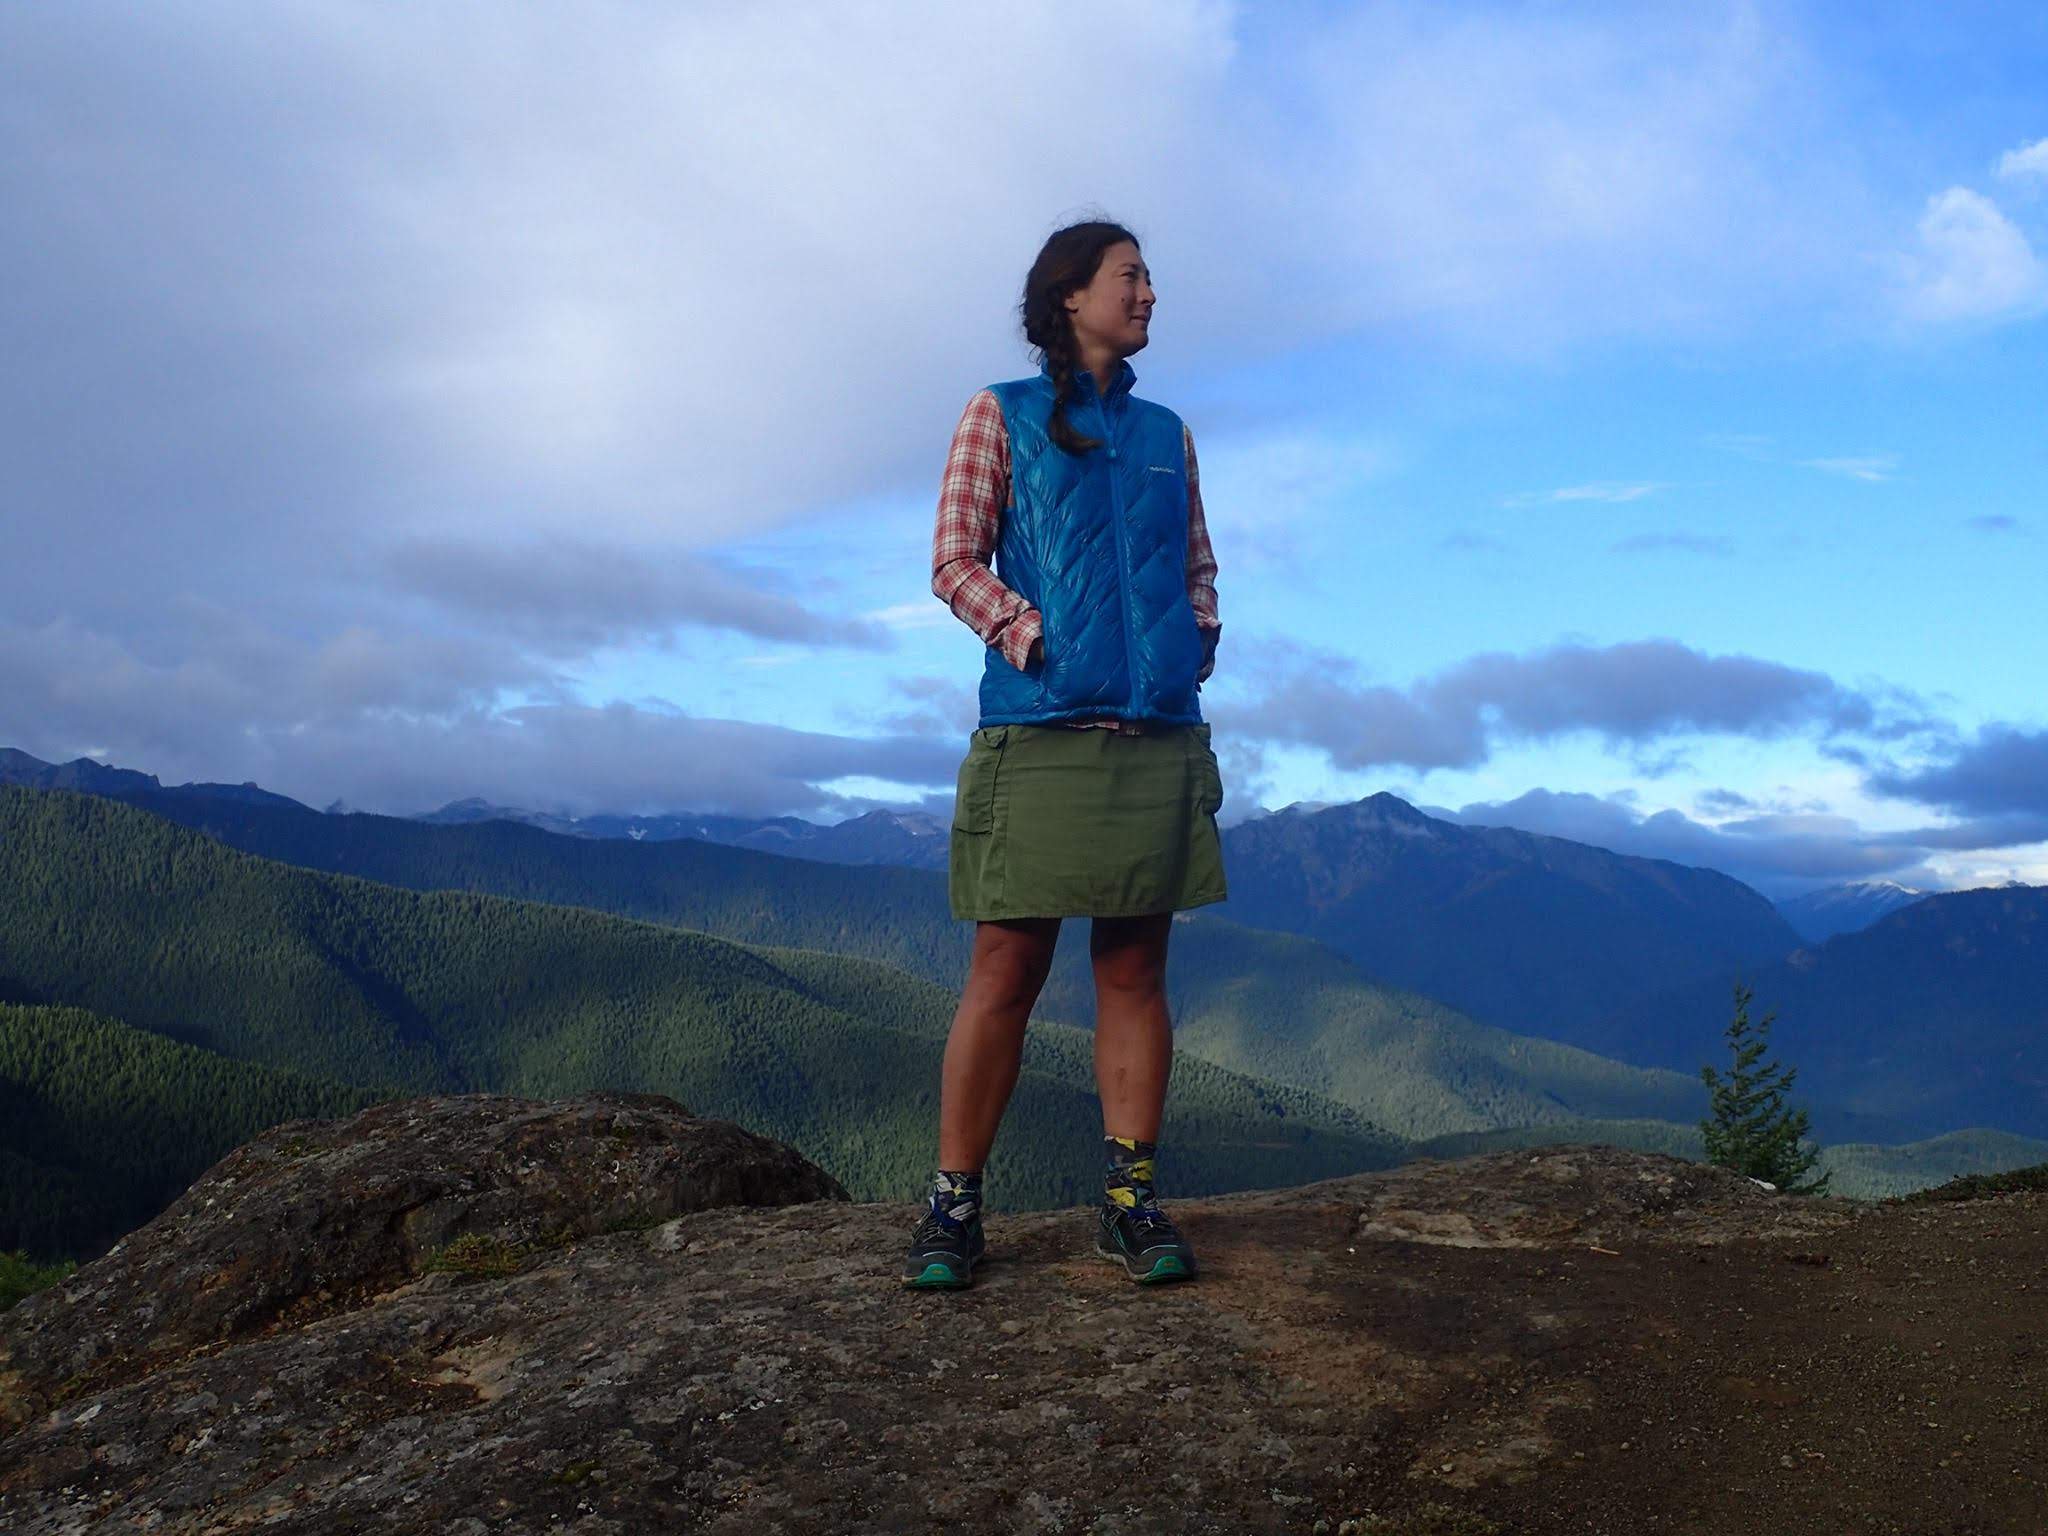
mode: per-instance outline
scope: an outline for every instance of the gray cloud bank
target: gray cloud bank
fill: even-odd
[[[1254,703],[1226,711],[1230,729],[1321,748],[1340,767],[1472,768],[1486,761],[1497,742],[1549,740],[1581,731],[1595,733],[1613,745],[1642,746],[1679,734],[1726,733],[1769,739],[1807,730],[1826,738],[1848,733],[1888,740],[1941,728],[1915,698],[1898,690],[1848,688],[1823,673],[1741,655],[1711,656],[1674,640],[1657,639],[1600,646],[1566,643],[1523,655],[1489,653],[1473,656],[1407,687],[1365,683],[1350,658],[1326,650],[1269,642],[1259,660],[1266,679]]]
[[[602,647],[666,647],[680,626],[691,624],[728,630],[772,642],[884,650],[893,646],[893,632],[868,620],[809,608],[792,596],[764,588],[788,582],[776,571],[741,572],[718,558],[671,552],[648,554],[554,537],[495,543],[422,537],[403,540],[384,556],[390,589],[423,597],[454,616],[515,638],[541,653],[576,658]]]
[[[1871,773],[1869,782],[1876,792],[1943,807],[1960,814],[1981,817],[2048,818],[2048,730],[2029,731],[1994,721],[1980,728],[1973,739],[1957,744],[1947,762],[1913,771],[1883,768]]]
[[[1629,805],[1585,793],[1534,789],[1507,801],[1469,803],[1454,810],[1435,808],[1432,813],[1470,824],[1504,826],[1589,843],[1623,853],[1721,870],[1778,899],[1841,881],[1886,877],[1931,890],[1946,883],[1925,861],[1940,853],[1994,851],[2048,840],[2048,813],[1975,819],[1951,826],[1924,826],[1877,833],[1864,831],[1851,818],[1810,812],[1764,813],[1707,825],[1673,809],[1642,815]]]
[[[1285,643],[1241,640],[1269,679],[1248,703],[1213,708],[1219,731],[1314,747],[1343,768],[1465,769],[1482,765],[1500,745],[1589,733],[1651,775],[1673,766],[1676,749],[1659,758],[1658,750],[1706,733],[1769,741],[1804,734],[1829,754],[1863,767],[1866,792],[1952,813],[1960,820],[1875,833],[1812,805],[1770,809],[1725,788],[1704,793],[1701,808],[1728,818],[1709,824],[1670,809],[1644,816],[1627,803],[1583,793],[1536,788],[1510,800],[1433,809],[1453,819],[1510,826],[1645,856],[1722,869],[1777,897],[1833,881],[1887,876],[1931,886],[1942,883],[1924,861],[1942,853],[1993,852],[2048,841],[2048,735],[1993,725],[1967,743],[1912,693],[1878,684],[1850,688],[1820,672],[1744,656],[1712,656],[1669,639],[1598,646],[1568,643],[1521,655],[1480,654],[1404,687],[1366,683],[1348,657]],[[1935,754],[1937,765],[1910,771],[1884,766],[1883,752],[1903,748]]]

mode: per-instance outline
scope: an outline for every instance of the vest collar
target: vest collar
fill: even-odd
[[[1135,370],[1127,359],[1120,359],[1117,373],[1105,392],[1107,399],[1129,393],[1135,382]],[[1084,399],[1094,391],[1095,383],[1091,370],[1079,369],[1074,376],[1077,391]],[[1041,364],[1040,376],[1049,386],[1051,382],[1051,368],[1048,362]]]

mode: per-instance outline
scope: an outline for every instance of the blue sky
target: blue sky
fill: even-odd
[[[1139,230],[1160,298],[1137,389],[1188,419],[1200,453],[1225,635],[1204,703],[1226,771],[1225,817],[1388,790],[1433,810],[1726,869],[1772,893],[1881,874],[1933,886],[2048,878],[2048,716],[2043,710],[2048,252],[2048,19],[2021,6],[1414,6],[1037,8],[609,6],[517,13],[464,5],[0,9],[0,332],[9,343],[0,539],[0,744],[403,811],[466,795],[572,810],[725,810],[834,819],[879,805],[947,809],[983,648],[929,591],[930,523],[948,435],[974,389],[1033,369],[1013,324],[1021,274],[1052,227],[1102,211]]]

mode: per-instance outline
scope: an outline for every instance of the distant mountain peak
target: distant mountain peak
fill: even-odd
[[[1301,801],[1293,802],[1269,814],[1277,816],[1292,815],[1313,816],[1331,812],[1347,814],[1353,820],[1388,819],[1419,825],[1437,821],[1390,791],[1380,791],[1351,801]]]
[[[0,747],[0,777],[12,773],[37,774],[49,771],[54,765],[43,761],[19,749],[8,747]]]
[[[1820,943],[1837,934],[1862,930],[1893,912],[1918,902],[1931,893],[1887,879],[1871,878],[1822,887],[1774,903],[1781,914],[1809,943]]]
[[[1386,814],[1399,816],[1406,820],[1425,822],[1435,820],[1391,791],[1379,791],[1354,803],[1358,808],[1369,807]]]

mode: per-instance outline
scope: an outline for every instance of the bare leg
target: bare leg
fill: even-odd
[[[1090,949],[1097,997],[1095,1063],[1105,1134],[1147,1141],[1158,1140],[1171,1065],[1173,1044],[1164,981],[1171,912],[1124,918],[1093,918]]]
[[[1051,966],[1061,918],[978,921],[968,976],[949,1034],[942,1069],[938,1167],[950,1170],[982,1169],[1018,1076],[1027,1021]]]

